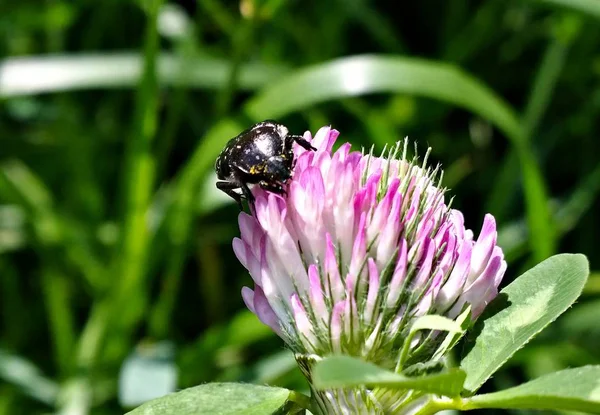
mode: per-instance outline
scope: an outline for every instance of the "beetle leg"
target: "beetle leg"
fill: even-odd
[[[255,198],[254,197],[250,189],[245,182],[240,182],[240,186],[242,190],[242,192],[249,204],[254,205]]]
[[[243,197],[247,200],[250,206],[252,207],[254,206],[255,198],[247,184],[247,181],[243,179],[243,172],[240,168],[236,163],[232,163],[233,167],[233,171],[232,174],[233,178],[232,182],[236,183],[236,187],[241,189]]]
[[[281,183],[277,182],[271,182],[265,181],[263,180],[258,183],[261,188],[265,190],[269,191],[273,193],[287,195],[287,193],[285,189]]]
[[[216,183],[216,187],[234,199],[238,203],[240,210],[244,210],[241,202],[241,195],[233,190],[241,188],[241,186],[239,183],[230,181],[219,181]]]
[[[303,136],[299,135],[289,135],[292,139],[302,147],[307,150],[311,150],[316,151],[317,149],[311,145],[311,143],[304,139]]]

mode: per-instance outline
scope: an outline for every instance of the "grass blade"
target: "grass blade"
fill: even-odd
[[[554,6],[571,10],[585,14],[592,17],[600,19],[600,3],[596,0],[529,0],[535,2],[540,3],[545,5]]]
[[[138,84],[143,68],[143,55],[135,53],[113,53],[111,54],[90,54],[47,56],[39,56],[23,58],[11,58],[0,62],[0,98],[74,90],[106,88],[130,88]],[[162,85],[184,85],[195,88],[215,89],[222,88],[228,81],[227,73],[231,63],[225,60],[204,56],[191,59],[162,52],[157,58],[157,72],[158,82]],[[237,88],[244,90],[253,90],[281,76],[287,69],[282,65],[255,63],[241,64],[237,81]],[[182,77],[182,68],[193,67]]]
[[[400,93],[413,94],[440,100],[465,108],[489,120],[508,136],[515,140],[520,140],[521,130],[519,120],[510,106],[479,81],[454,66],[445,63],[413,58],[370,55],[365,55],[341,59],[307,68],[296,72],[292,75],[269,84],[247,103],[246,111],[255,121],[271,117],[277,118],[322,102],[345,97],[376,93]]]

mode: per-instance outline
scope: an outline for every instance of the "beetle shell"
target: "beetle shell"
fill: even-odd
[[[286,159],[290,159],[290,154],[285,154],[291,152],[291,145],[289,151],[285,147],[285,138],[287,135],[287,128],[282,126],[284,130],[268,124],[260,123],[262,124],[242,133],[228,142],[223,152],[223,158],[220,172],[224,173],[224,177],[218,177],[223,179],[227,177],[229,172],[222,168],[228,164],[236,167],[239,171],[251,176],[263,173],[267,173],[270,159],[275,158],[285,163]]]
[[[246,198],[252,205],[254,198],[247,184],[258,184],[267,191],[285,195],[285,182],[291,178],[294,162],[293,144],[297,143],[307,150],[316,150],[312,145],[301,136],[289,134],[287,127],[274,121],[265,121],[255,125],[239,134],[228,142],[216,161],[215,168],[219,180],[216,184],[218,188],[237,201],[242,209],[241,198]]]
[[[235,167],[239,172],[244,173],[249,183],[255,183],[263,179],[262,175],[266,175],[270,179],[274,179],[277,175],[281,175],[280,180],[285,180],[291,176],[285,169],[291,169],[293,155],[291,143],[286,143],[288,131],[285,126],[269,121],[265,121],[256,125],[240,134],[229,141],[217,160],[216,171],[219,179],[227,179],[231,174],[231,167]],[[256,180],[252,180],[253,176]]]

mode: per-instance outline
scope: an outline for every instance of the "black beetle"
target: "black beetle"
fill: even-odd
[[[271,120],[267,120],[254,125],[229,141],[216,160],[215,169],[219,180],[216,184],[217,188],[221,190],[234,199],[242,209],[241,200],[243,196],[250,203],[254,203],[254,198],[247,184],[257,184],[263,189],[280,194],[285,194],[284,184],[291,177],[295,162],[293,150],[294,141],[307,150],[316,150],[309,142],[299,135],[292,135],[284,125]],[[241,189],[241,194],[235,190]]]

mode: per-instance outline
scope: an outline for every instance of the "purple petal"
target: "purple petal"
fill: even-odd
[[[315,264],[311,264],[308,269],[308,273],[310,289],[310,300],[314,316],[320,321],[325,320],[323,321],[328,321],[328,313],[324,298],[323,291],[321,285],[321,281],[317,266]]]
[[[254,291],[248,287],[244,286],[241,291],[242,297],[244,302],[246,306],[252,313],[256,314],[256,312],[254,306]]]
[[[327,277],[331,299],[335,303],[342,301],[344,297],[344,292],[345,290],[342,282],[338,263],[336,257],[336,253],[335,246],[329,234],[326,234],[326,241],[325,270]]]
[[[418,244],[430,238],[432,232],[435,225],[435,221],[429,217],[431,214],[431,209],[428,209],[425,213],[422,221],[418,224],[415,240],[415,244]]]
[[[426,283],[431,276],[431,272],[435,250],[435,245],[432,239],[426,238],[424,243],[423,256],[419,263],[419,270],[414,280],[414,284],[416,289],[420,290]]]
[[[322,151],[330,153],[333,146],[339,134],[337,130],[332,129],[329,125],[318,130],[313,139],[312,144],[318,151]]]
[[[261,273],[261,269],[259,260],[254,256],[251,249],[247,243],[238,238],[234,238],[232,244],[235,255],[242,264],[249,272],[256,284],[260,285],[261,283],[260,277]]]
[[[401,239],[399,247],[398,259],[396,264],[388,290],[388,295],[386,301],[387,308],[393,308],[395,307],[401,293],[402,286],[406,277],[408,262],[407,243],[405,239]]]
[[[452,311],[458,315],[460,312],[464,303],[469,303],[472,307],[472,319],[477,318],[481,313],[485,307],[497,294],[497,288],[494,284],[496,274],[503,269],[502,261],[499,257],[495,257],[490,262],[480,277],[469,286],[460,297]]]
[[[331,195],[332,211],[335,233],[334,231],[335,238],[338,242],[342,261],[346,262],[350,261],[351,255],[352,243],[354,240],[355,217],[352,202],[356,182],[354,178],[354,171],[352,166],[347,165],[341,175],[338,177],[339,189]]]
[[[246,269],[249,269],[248,262],[248,255],[246,252],[246,246],[244,242],[240,239],[238,238],[234,238],[232,242],[232,246],[235,254],[238,259],[241,263]]]
[[[341,165],[345,164],[347,158],[350,153],[351,145],[350,143],[344,143],[344,144],[340,146],[333,156],[332,159],[335,164]]]
[[[382,201],[377,207],[370,225],[368,229],[368,240],[373,242],[378,234],[376,246],[376,250],[377,266],[384,267],[392,256],[396,249],[401,228],[400,214],[399,210],[401,205],[402,194],[396,191],[400,181],[396,179],[392,181],[390,189]]]
[[[268,326],[280,337],[284,338],[281,329],[280,325],[280,321],[269,303],[264,293],[260,287],[255,287],[253,299],[254,312],[262,323]]]
[[[496,246],[492,254],[492,258],[498,257],[501,261],[501,266],[500,268],[496,274],[494,279],[494,283],[495,287],[499,286],[501,282],[507,267],[507,264],[505,260],[504,262],[504,255],[502,250],[500,247]]]
[[[433,302],[439,292],[443,276],[443,272],[438,272],[432,277],[432,281],[425,294],[419,303],[416,307],[415,316],[419,316],[427,314],[430,314],[430,310],[432,307]]]
[[[357,217],[363,212],[369,211],[370,207],[375,205],[377,194],[378,187],[380,179],[383,171],[379,170],[375,172],[375,173],[368,177],[364,187],[358,191],[355,197],[354,204],[355,213]]]
[[[295,292],[291,297],[291,303],[294,320],[294,322],[299,333],[306,337],[306,338],[312,345],[316,344],[316,339],[313,326],[309,319],[308,315],[301,302],[297,294]]]
[[[325,245],[325,225],[323,219],[323,214],[325,202],[325,190],[322,176],[319,170],[313,167],[309,167],[302,174],[297,182],[292,183],[290,190],[290,199],[295,206],[294,213],[295,225],[300,244],[304,253],[309,255],[305,258],[307,262],[315,262],[324,255]]]
[[[486,214],[484,220],[481,232],[474,246],[472,255],[471,266],[471,271],[467,282],[472,282],[478,275],[482,273],[486,266],[487,266],[496,243],[496,238],[497,234],[496,231],[495,220],[493,216],[489,214]]]
[[[264,233],[260,227],[259,224],[255,218],[249,215],[244,212],[241,212],[238,217],[238,222],[240,227],[241,239],[245,241],[252,249],[253,253],[255,257],[259,257],[258,244],[261,238]]]
[[[341,343],[342,337],[343,325],[342,316],[346,307],[346,301],[340,301],[334,305],[330,324],[330,338],[332,349],[335,353],[340,353],[342,349]]]
[[[361,273],[361,268],[366,257],[366,230],[365,225],[366,219],[366,215],[364,212],[361,216],[355,241],[353,247],[352,254],[347,281],[350,285],[349,286],[352,290],[356,290],[356,283],[357,283]]]
[[[437,307],[442,313],[450,307],[462,292],[463,287],[466,281],[470,268],[472,248],[472,243],[469,241],[462,241],[458,249],[459,254],[455,264],[447,280],[443,285],[436,299]]]
[[[380,286],[379,273],[377,266],[375,262],[372,258],[369,257],[367,267],[368,265],[369,281],[367,298],[363,315],[363,320],[365,325],[370,325],[373,320],[375,309],[376,311],[377,300],[379,296],[379,290]]]
[[[267,258],[274,264],[269,266],[278,270],[275,275],[281,276],[286,275],[290,276],[293,280],[294,284],[302,293],[306,293],[308,289],[308,279],[307,272],[299,252],[297,244],[286,226],[285,220],[273,220],[267,226],[263,225],[270,241],[267,245]],[[262,211],[266,218],[269,214],[274,216],[281,211],[279,204],[280,197],[270,193],[268,199],[268,203],[259,207],[257,204],[257,213]]]
[[[296,164],[294,170],[293,176],[294,182],[305,169],[312,165],[315,155],[314,151],[305,151],[300,154],[296,159]],[[326,157],[327,153],[320,153]]]
[[[244,240],[252,241],[252,237],[255,232],[256,228],[256,219],[244,212],[241,212],[238,217],[238,222],[240,230],[241,236]]]

